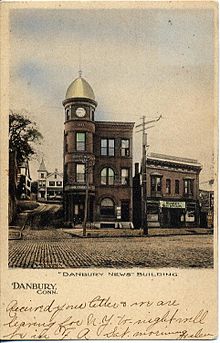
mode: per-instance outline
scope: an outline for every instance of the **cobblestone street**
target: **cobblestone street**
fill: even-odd
[[[31,230],[24,233],[22,240],[13,240],[9,241],[9,268],[68,268],[91,267],[168,267],[191,268],[209,268],[213,266],[213,235],[191,235],[167,237],[131,237],[127,238],[123,237],[99,238],[85,238],[85,239],[74,237],[61,230]]]

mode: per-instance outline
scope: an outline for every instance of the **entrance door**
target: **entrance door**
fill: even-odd
[[[121,204],[121,220],[124,221],[129,221],[130,217],[129,219],[129,201],[122,201]]]
[[[163,227],[167,227],[167,228],[171,227],[173,228],[177,228],[181,226],[181,218],[182,210],[174,208],[163,208],[163,212],[162,210],[163,216]]]
[[[178,227],[181,225],[181,213],[180,209],[170,209],[171,216],[170,220],[171,219],[170,221],[171,227],[177,228]]]
[[[77,224],[81,224],[83,222],[84,216],[84,204],[80,202],[78,203],[74,203],[73,208],[73,213],[74,223]]]

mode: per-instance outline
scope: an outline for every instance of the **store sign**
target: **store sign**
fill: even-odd
[[[65,190],[85,190],[86,189],[86,185],[67,185],[66,187],[65,185]]]
[[[117,219],[121,219],[121,207],[116,207],[116,213]]]
[[[186,207],[185,202],[171,201],[160,201],[160,207],[165,208],[180,208],[185,209]]]

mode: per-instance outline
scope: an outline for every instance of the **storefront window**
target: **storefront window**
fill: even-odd
[[[103,216],[114,217],[115,213],[114,204],[113,200],[109,198],[105,198],[101,201],[100,214]]]
[[[195,210],[188,210],[186,213],[185,220],[186,218],[186,222],[194,222],[195,220]]]

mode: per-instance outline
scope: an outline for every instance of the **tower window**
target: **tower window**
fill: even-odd
[[[67,108],[66,111],[66,120],[69,120],[70,119],[70,115],[71,111],[70,108]]]
[[[122,139],[121,142],[121,156],[129,156],[130,154],[129,139]]]
[[[101,175],[101,185],[113,185],[114,183],[114,172],[112,168],[104,168],[103,170],[102,168]]]
[[[114,139],[104,138],[102,139],[101,140],[101,155],[104,156],[114,156],[115,154],[115,143]]]
[[[76,167],[76,182],[83,183],[85,182],[85,164],[77,164]]]
[[[85,149],[86,137],[86,133],[84,132],[77,132],[76,135],[76,150],[79,151],[84,151]]]

